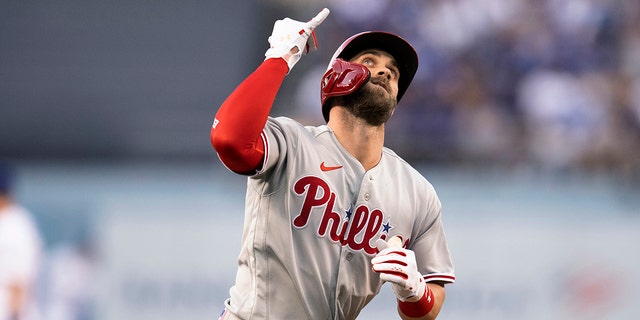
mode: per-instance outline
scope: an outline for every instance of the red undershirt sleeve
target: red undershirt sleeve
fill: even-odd
[[[250,174],[259,170],[263,162],[265,146],[261,135],[268,118],[269,114],[277,93],[288,71],[288,66],[285,60],[277,58],[266,60],[234,90],[221,106],[216,115],[210,133],[211,143],[223,163],[231,170],[238,173]]]

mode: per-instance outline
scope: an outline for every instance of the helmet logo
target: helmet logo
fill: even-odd
[[[370,79],[370,71],[363,65],[346,61],[342,59],[336,59],[324,75],[321,82],[321,101],[324,109],[324,105],[327,99],[334,96],[338,96],[347,95],[356,91],[364,85]],[[328,114],[324,116],[328,120]]]

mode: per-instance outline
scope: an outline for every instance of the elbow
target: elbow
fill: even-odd
[[[218,155],[223,164],[229,169],[235,172],[244,174],[253,172],[260,166],[264,152],[254,147],[251,143],[243,143],[238,141],[234,136],[230,135],[215,134],[213,128],[211,131],[210,138],[212,146]]]
[[[226,155],[231,157],[239,155],[240,153],[242,143],[237,134],[228,131],[223,128],[216,128],[216,122],[215,122],[210,131],[210,141],[212,146],[216,152],[220,155]]]
[[[216,134],[215,128],[212,128],[210,132],[210,140],[211,144],[214,149],[218,154],[222,153],[226,153],[233,152],[234,147],[234,143],[232,139],[226,138],[225,139],[226,135]]]
[[[216,135],[212,129],[210,137],[211,144],[214,149],[223,163],[228,167],[232,169],[239,164],[242,163],[242,151],[238,144],[235,140],[224,135]]]

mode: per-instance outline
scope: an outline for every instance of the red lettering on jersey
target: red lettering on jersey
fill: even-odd
[[[377,235],[382,225],[383,216],[382,211],[377,209],[370,212],[366,206],[359,206],[355,212],[347,240],[348,241],[347,245],[356,250],[362,249],[366,252],[372,254],[376,254],[377,252],[376,248],[370,246],[370,240],[376,235]],[[358,243],[357,240],[357,235],[363,232],[362,242]]]
[[[358,206],[349,221],[333,210],[334,205],[336,198],[336,194],[332,192],[328,184],[320,178],[311,176],[300,178],[294,185],[294,192],[299,195],[304,195],[304,201],[299,214],[292,220],[295,227],[302,228],[307,225],[313,208],[319,208],[324,207],[322,218],[317,231],[318,235],[324,237],[328,234],[329,238],[333,241],[349,247],[355,250],[363,250],[370,254],[377,254],[376,248],[371,246],[371,241],[379,232],[382,226],[383,214],[381,210],[377,209],[370,211],[368,207],[363,205]]]
[[[334,205],[335,199],[335,194],[331,193],[331,198],[325,209],[321,222],[318,229],[318,234],[321,236],[325,236],[328,230],[329,232],[329,236],[333,241],[337,242],[341,242],[343,238],[343,234],[348,226],[347,220],[341,223],[342,217],[338,213],[331,211]],[[339,231],[340,225],[342,227]]]
[[[301,228],[305,226],[308,222],[312,207],[325,205],[330,198],[331,192],[328,184],[321,179],[309,176],[299,179],[294,186],[294,191],[298,194],[302,194],[306,191],[306,196],[300,213],[293,221],[294,226]],[[316,198],[320,189],[322,194],[321,198]]]

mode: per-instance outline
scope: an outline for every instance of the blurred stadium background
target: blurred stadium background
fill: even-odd
[[[414,44],[422,60],[418,74],[389,125],[387,145],[417,167],[436,187],[443,203],[445,225],[456,268],[457,283],[450,286],[441,319],[637,319],[640,315],[640,231],[640,2],[615,0],[503,0],[201,1],[21,1],[0,1],[0,159],[12,163],[17,171],[16,197],[35,217],[47,246],[37,293],[47,320],[216,319],[234,276],[234,266],[240,240],[245,179],[225,171],[209,144],[208,133],[216,109],[239,82],[261,62],[274,21],[287,16],[304,21],[326,6],[333,12],[317,32],[321,50],[304,58],[286,80],[272,114],[292,116],[307,124],[323,123],[319,107],[319,80],[333,51],[349,34],[376,28],[400,34]],[[396,313],[391,289],[387,287],[363,312],[361,319],[395,319]]]

